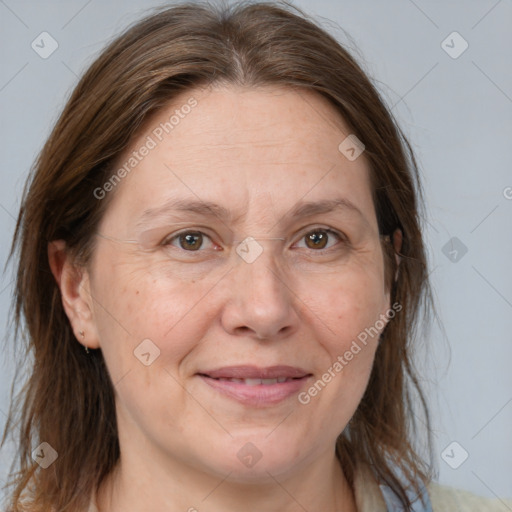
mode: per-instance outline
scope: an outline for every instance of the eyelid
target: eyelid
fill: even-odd
[[[213,245],[219,245],[213,241],[212,236],[202,230],[206,228],[197,228],[199,229],[191,228],[187,228],[178,232],[171,234],[167,236],[161,241],[159,245],[166,246],[170,246],[172,241],[176,239],[180,236],[184,234],[192,234],[199,233],[210,240]],[[200,251],[184,251],[192,253],[196,252],[202,252]],[[178,250],[182,248],[176,247]]]
[[[300,231],[300,237],[304,236],[310,233],[317,231],[325,231],[332,234],[337,235],[340,239],[347,240],[348,240],[348,237],[342,232],[329,226],[325,225],[314,225],[313,227],[303,228],[305,229]]]
[[[325,231],[330,235],[334,235],[339,238],[340,242],[347,244],[349,243],[348,237],[342,232],[330,227],[326,226],[319,225],[311,228],[307,228],[301,232],[296,243],[300,241],[307,235],[314,232],[319,231]],[[327,253],[332,250],[334,250],[338,244],[323,250],[308,249],[313,252],[323,253]]]

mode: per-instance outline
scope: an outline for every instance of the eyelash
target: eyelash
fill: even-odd
[[[195,235],[200,234],[209,239],[213,243],[210,236],[201,231],[188,229],[175,234],[164,239],[161,244],[162,246],[167,247],[171,246],[184,252],[193,254],[203,252],[199,249],[195,251],[184,249],[180,247],[173,246],[172,243],[174,240],[178,240],[180,236],[190,234]],[[344,244],[350,243],[348,239],[344,234],[332,229],[318,226],[304,233],[299,240],[303,240],[307,236],[319,232],[323,232],[336,237]],[[309,252],[318,253],[330,253],[338,244],[335,245],[326,249],[310,249],[306,248]]]

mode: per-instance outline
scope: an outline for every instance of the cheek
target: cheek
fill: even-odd
[[[388,296],[385,290],[382,270],[377,263],[370,265],[354,265],[339,272],[323,276],[315,276],[315,279],[303,283],[301,294],[307,304],[329,330],[330,334],[331,345],[343,347],[346,342],[356,338],[358,334],[366,328],[372,326],[387,309],[388,305]]]
[[[206,316],[211,309],[204,306],[204,287],[199,283],[194,284],[186,283],[179,279],[156,279],[145,267],[120,263],[110,267],[110,272],[104,272],[96,290],[103,306],[97,308],[97,323],[100,334],[100,343],[118,398],[117,404],[124,419],[131,418],[138,422],[142,416],[151,417],[158,415],[160,424],[166,428],[179,429],[178,415],[185,422],[194,415],[187,406],[187,395],[183,391],[182,361],[199,346],[212,319]]]
[[[309,293],[308,304],[318,319],[317,324],[326,334],[316,338],[321,344],[326,357],[322,358],[323,366],[320,370],[330,382],[330,377],[323,372],[330,372],[336,375],[332,380],[334,384],[326,395],[327,401],[341,399],[346,405],[354,401],[354,408],[365,387],[371,371],[380,333],[385,325],[381,317],[389,308],[388,299],[384,286],[382,269],[377,265],[353,266],[349,271],[329,276],[329,279],[317,280],[316,293]],[[335,361],[338,365],[333,368]]]
[[[202,300],[205,290],[202,284],[183,280],[176,276],[172,278],[158,278],[147,265],[124,262],[119,258],[114,264],[98,266],[93,292],[96,304],[95,313],[102,349],[107,360],[112,363],[111,367],[120,373],[139,363],[133,354],[141,343],[149,339],[159,350],[160,362],[176,364],[192,350],[202,337],[203,328],[207,323],[207,311],[203,305],[208,301]]]

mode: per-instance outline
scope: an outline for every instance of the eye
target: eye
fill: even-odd
[[[212,241],[210,237],[201,231],[185,231],[171,236],[165,239],[162,243],[163,246],[171,246],[189,252],[198,252],[202,249],[206,249],[205,244],[210,243],[210,249],[219,250],[217,246]],[[319,251],[323,249],[329,249],[336,245],[335,241],[347,241],[345,236],[331,229],[325,228],[316,228],[303,235],[300,239],[305,241],[306,249],[310,249],[315,251]]]
[[[199,231],[185,231],[173,236],[166,239],[162,242],[162,245],[167,246],[171,245],[179,248],[189,252],[196,252],[201,249],[206,240],[209,240],[212,245],[213,243],[209,236]]]
[[[301,240],[305,240],[306,248],[314,250],[329,249],[334,245],[328,245],[332,238],[336,238],[340,241],[345,240],[345,237],[338,233],[333,230],[325,228],[317,228],[302,236]]]

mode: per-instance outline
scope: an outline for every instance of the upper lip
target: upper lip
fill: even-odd
[[[268,379],[274,379],[279,377],[294,378],[301,378],[312,374],[301,368],[284,365],[265,367],[259,367],[246,365],[244,366],[234,366],[224,367],[216,369],[198,372],[199,375],[205,375],[209,377],[217,379],[222,378],[226,378],[249,379],[253,378]]]

